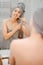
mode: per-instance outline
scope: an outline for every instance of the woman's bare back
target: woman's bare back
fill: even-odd
[[[19,43],[17,44],[15,44],[17,43],[13,44],[13,47],[15,45],[14,50],[16,51],[14,55],[15,55],[16,63],[19,65],[43,65],[43,39],[42,41],[39,37],[35,38],[29,37],[31,38],[22,39],[24,40],[20,40],[16,41]],[[14,51],[13,50],[13,52],[14,52]]]

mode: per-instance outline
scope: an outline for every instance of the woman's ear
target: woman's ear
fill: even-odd
[[[33,25],[32,24],[32,19],[31,17],[29,24],[30,33],[31,33]]]
[[[32,21],[33,21],[31,17],[29,26],[32,28]]]
[[[30,27],[31,31],[34,30],[35,32],[35,28],[33,24],[33,19],[31,19],[30,22]]]

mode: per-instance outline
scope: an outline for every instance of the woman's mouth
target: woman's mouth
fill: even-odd
[[[13,16],[18,16],[16,14]]]
[[[17,18],[17,15],[14,15],[14,18]]]

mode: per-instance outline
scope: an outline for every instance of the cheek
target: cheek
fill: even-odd
[[[18,14],[20,18],[21,14],[21,13]]]
[[[12,13],[12,16],[14,16],[14,13]]]
[[[12,13],[13,17],[15,15],[15,11],[13,11]]]
[[[18,14],[18,17],[20,17],[20,14]]]

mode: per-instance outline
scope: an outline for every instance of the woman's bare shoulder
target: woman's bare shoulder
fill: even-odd
[[[9,18],[7,19],[3,19],[2,23],[6,23],[11,19]]]

